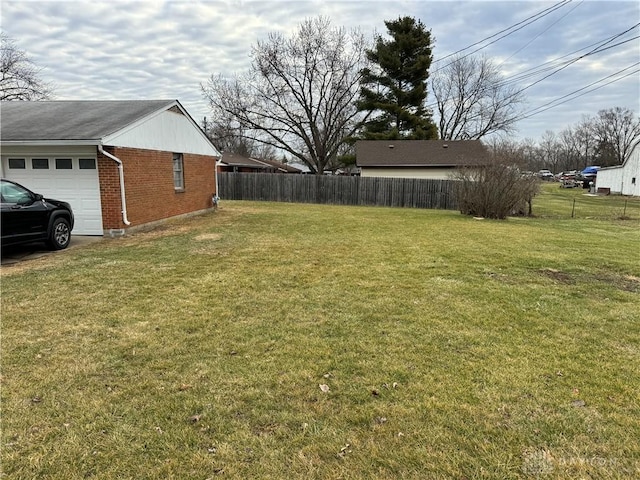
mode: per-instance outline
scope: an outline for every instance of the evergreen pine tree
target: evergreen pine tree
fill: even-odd
[[[368,58],[374,65],[372,69],[368,68],[363,70],[362,86],[357,104],[359,111],[373,112],[369,120],[365,123],[362,136],[366,139],[430,139],[437,138],[437,128],[432,119],[431,114],[425,106],[427,94],[427,81],[432,60],[431,33],[422,22],[411,17],[403,17],[393,21],[385,21],[390,40],[377,36],[375,48],[366,52]]]

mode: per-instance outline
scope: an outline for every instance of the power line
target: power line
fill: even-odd
[[[553,11],[554,10],[572,1],[570,0],[562,0],[562,1],[535,14],[511,26],[483,39],[472,44],[466,47],[449,54],[433,61],[432,64],[438,62],[462,52],[466,50],[482,43],[496,36],[508,31],[517,26],[540,15],[549,10]]]
[[[517,91],[514,95],[516,95],[526,90],[548,78],[558,73],[574,63],[586,57],[614,47],[628,42],[638,37],[633,38],[619,43],[603,49],[600,47],[603,47],[615,39],[620,37],[635,28],[640,26],[640,23],[638,23],[621,33],[616,35],[606,42],[587,53],[573,59],[561,67],[552,72],[538,80],[523,88]]]
[[[570,14],[577,8],[585,2],[582,0],[569,11],[563,15],[538,34],[523,46],[517,50],[499,64],[498,67],[505,63],[508,60],[523,50],[558,23]]]
[[[509,97],[513,97],[557,73],[583,58],[603,52],[624,44],[636,39],[640,38],[640,36],[636,36],[612,45],[605,46],[615,39],[619,38],[640,25],[640,22],[625,31],[604,39],[588,46],[553,60],[544,63],[536,67],[524,71],[500,82],[496,86],[500,87],[521,81],[527,78],[534,77],[553,69],[556,69],[544,77],[512,93]],[[570,59],[557,65],[553,65],[543,68],[539,68],[573,54],[584,50],[593,47],[594,44],[599,46],[582,55]],[[437,101],[426,106],[431,109],[438,106]]]
[[[618,78],[613,79],[608,82],[591,89],[578,95],[574,95],[577,93],[587,89],[603,81],[616,76],[623,72],[639,65],[640,65],[640,61],[629,66],[612,74],[602,78],[588,85],[562,96],[557,98],[552,101],[524,113],[517,120],[517,121],[529,118],[550,109],[573,100],[599,89],[628,77],[639,72],[640,72],[640,69],[634,70]],[[566,98],[568,100],[559,101]]]
[[[458,58],[464,58],[473,54],[509,36],[536,21],[548,15],[554,11],[564,6],[573,0],[565,0],[528,18],[504,30],[482,40],[471,45],[439,59],[431,63],[435,63],[444,59],[450,57],[481,43],[515,27],[525,22],[528,22],[523,25],[506,34],[499,37],[483,46],[476,49],[471,52],[461,56]],[[454,61],[447,64],[433,71],[432,74],[436,73],[456,62]],[[533,20],[529,20],[534,17],[538,17]]]
[[[604,48],[597,48],[586,54],[563,62],[555,66],[551,66],[536,70],[539,67],[553,62],[554,61],[547,62],[538,66],[515,75],[506,79],[498,84],[499,86],[503,86],[524,80],[531,77],[534,77],[540,74],[562,65],[563,66],[551,74],[554,74],[583,58],[603,52],[624,44],[636,39],[640,38],[640,36],[636,36],[606,47]],[[612,39],[620,35],[610,38]],[[544,78],[540,80],[539,81],[544,80]]]

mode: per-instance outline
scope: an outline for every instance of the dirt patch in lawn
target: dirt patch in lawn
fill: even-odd
[[[640,292],[640,278],[630,275],[616,275],[598,274],[594,277],[599,281],[612,285],[621,290],[631,292]]]
[[[195,239],[197,241],[217,241],[221,239],[222,235],[218,233],[204,233],[206,234],[201,234],[196,236]]]
[[[571,284],[575,283],[571,275],[561,271],[554,269],[550,268],[546,268],[541,270],[540,269],[540,273],[557,282],[565,284]]]
[[[604,273],[583,274],[573,275],[551,268],[539,269],[539,273],[559,283],[566,284],[575,284],[576,280],[583,281],[589,281],[587,280],[602,282],[624,291],[631,292],[640,292],[640,278],[632,275],[620,275]]]

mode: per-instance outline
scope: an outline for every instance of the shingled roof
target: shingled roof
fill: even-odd
[[[223,153],[220,163],[224,164],[230,167],[249,168],[267,170],[277,170],[286,173],[301,173],[301,170],[278,161],[252,158],[248,158],[238,154],[232,153]]]
[[[265,164],[238,154],[232,153],[224,152],[220,160],[220,163],[225,164],[232,167],[242,167],[258,169],[264,169],[268,168]]]
[[[356,163],[358,167],[451,167],[487,164],[489,158],[489,154],[485,146],[478,140],[459,140],[455,141],[437,140],[362,140],[356,142]]]
[[[176,100],[123,100],[108,101],[20,101],[2,102],[0,106],[1,124],[0,137],[3,142],[46,141],[92,141],[97,142],[109,135],[120,130],[153,113],[179,105]]]

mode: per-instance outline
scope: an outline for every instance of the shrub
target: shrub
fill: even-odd
[[[509,215],[532,215],[532,199],[538,193],[539,187],[538,178],[522,175],[519,169],[514,166],[501,163],[493,163],[482,167],[472,167],[459,169],[452,177],[456,182],[454,191],[460,210],[462,214],[495,219],[504,219]]]

